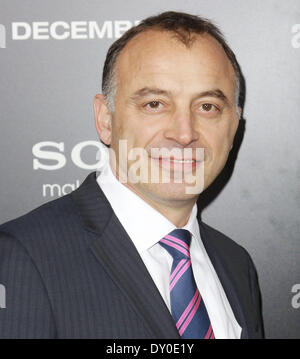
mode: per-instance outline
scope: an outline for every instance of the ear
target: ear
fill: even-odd
[[[110,145],[111,141],[112,131],[112,117],[104,97],[102,94],[97,94],[94,98],[94,116],[96,128],[98,135],[102,142],[104,142],[106,145]]]

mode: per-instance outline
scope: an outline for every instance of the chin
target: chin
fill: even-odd
[[[198,196],[200,192],[196,193],[191,193],[187,192],[187,188],[191,187],[189,186],[191,185],[184,184],[168,183],[164,184],[162,183],[158,183],[160,184],[143,185],[144,189],[144,193],[146,190],[150,196],[154,199],[165,201],[180,200],[190,200]]]

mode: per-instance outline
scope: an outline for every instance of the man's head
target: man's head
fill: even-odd
[[[128,151],[133,148],[142,148],[146,150],[146,156],[143,160],[150,160],[148,165],[157,166],[163,170],[166,163],[171,164],[171,172],[175,173],[189,168],[192,176],[199,163],[179,165],[170,159],[158,160],[150,153],[153,148],[177,149],[183,153],[184,149],[190,149],[192,153],[190,159],[194,158],[197,148],[204,148],[204,189],[210,185],[225,165],[237,129],[240,109],[238,101],[239,97],[239,85],[241,76],[238,64],[233,53],[228,46],[217,28],[207,20],[188,14],[168,12],[144,20],[126,33],[111,46],[108,52],[104,67],[102,88],[104,94],[95,96],[95,120],[100,139],[114,150],[119,167],[119,139],[127,140]],[[186,183],[179,184],[174,181],[167,183],[129,183],[126,185],[152,205],[177,206],[191,202],[195,202],[199,193],[191,195],[186,193]],[[128,160],[128,169],[133,161]],[[121,169],[128,171],[122,164]]]

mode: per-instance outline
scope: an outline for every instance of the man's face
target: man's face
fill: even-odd
[[[189,148],[194,158],[197,148],[204,148],[204,190],[212,183],[224,166],[231,148],[238,124],[235,100],[235,75],[231,64],[220,44],[213,38],[208,35],[195,35],[195,40],[191,46],[187,47],[167,31],[150,30],[136,36],[127,44],[118,57],[116,64],[117,91],[115,98],[115,108],[111,121],[111,135],[108,143],[116,155],[118,173],[119,159],[119,140],[127,140],[127,152],[134,148],[144,148],[147,152],[142,161],[146,163],[150,174],[150,166],[157,166],[161,172],[170,167],[171,180],[167,183],[141,183],[133,183],[129,181],[126,185],[148,202],[153,203],[175,204],[179,201],[195,201],[200,193],[187,194],[185,179],[180,184],[174,180],[180,171],[193,176],[202,162],[182,164],[167,158],[158,160],[150,151],[154,148],[180,149],[183,158],[184,149]],[[134,161],[128,159],[128,170]],[[121,163],[120,168],[125,170],[125,166]]]

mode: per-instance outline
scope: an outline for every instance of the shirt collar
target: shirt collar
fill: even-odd
[[[140,254],[150,248],[154,245],[167,234],[177,227],[160,213],[118,180],[112,171],[108,161],[97,177],[97,181],[108,200],[117,217],[136,247]],[[187,224],[182,228],[190,231],[195,238],[199,230],[197,219],[197,206],[195,202],[193,207]]]

